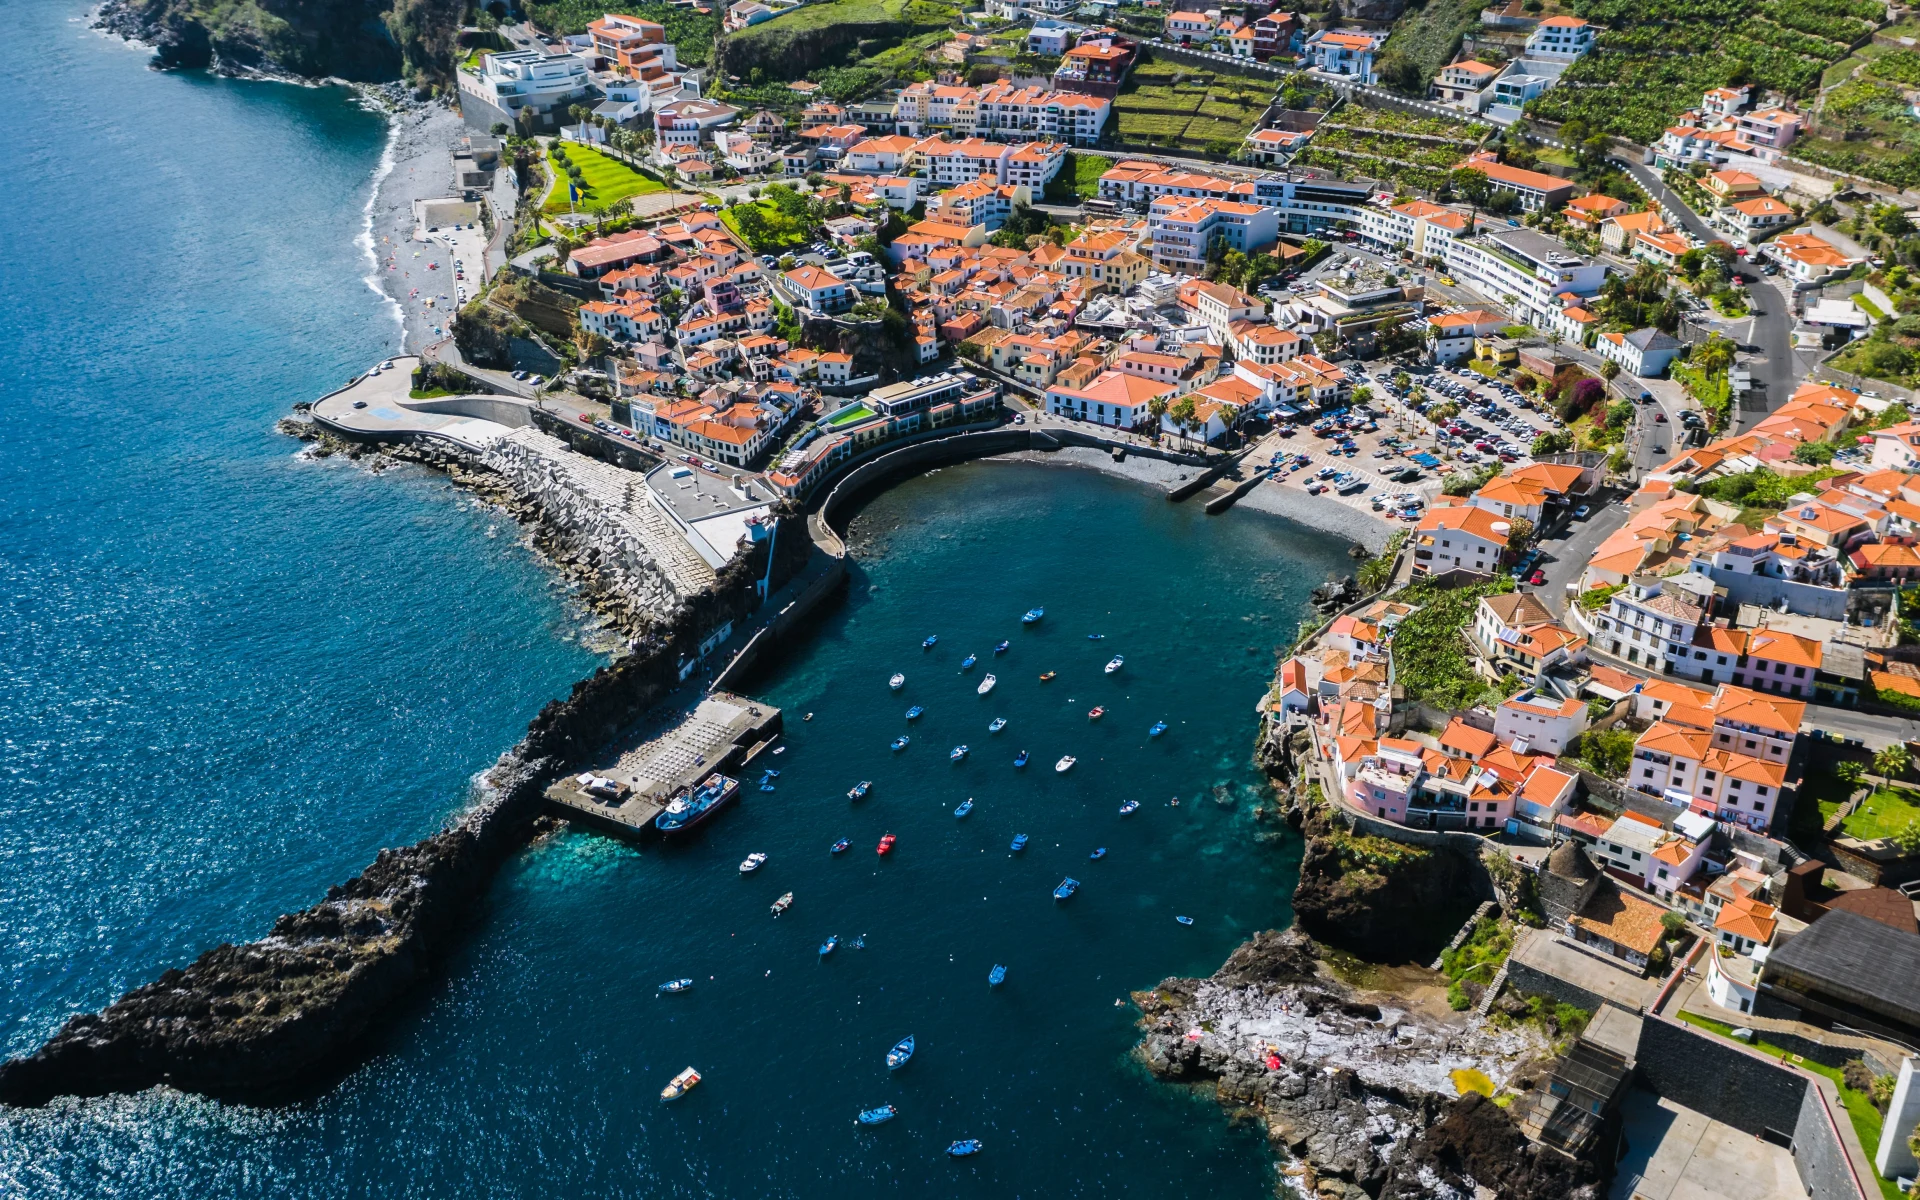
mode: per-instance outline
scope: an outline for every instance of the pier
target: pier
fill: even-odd
[[[644,835],[675,793],[715,772],[736,773],[772,743],[782,730],[782,710],[732,693],[717,692],[704,697],[695,709],[672,729],[622,754],[613,766],[589,772],[622,785],[628,790],[622,798],[605,798],[585,792],[575,775],[567,775],[547,789],[546,795],[556,814],[600,831],[631,838]],[[751,781],[741,778],[743,790]]]

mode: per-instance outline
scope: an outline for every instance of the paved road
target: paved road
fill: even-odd
[[[1723,240],[1673,192],[1666,187],[1658,171],[1649,166],[1617,158],[1612,161],[1623,169],[1657,202],[1665,206],[1680,222],[1687,231],[1702,241]]]
[[[1624,502],[1596,502],[1588,519],[1571,521],[1559,536],[1538,543],[1543,553],[1546,582],[1533,590],[1555,615],[1564,614],[1569,597],[1567,585],[1578,580],[1599,544],[1624,525],[1630,514]]]

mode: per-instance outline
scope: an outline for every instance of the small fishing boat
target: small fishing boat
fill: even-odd
[[[1097,720],[1105,715],[1106,709],[1102,706],[1096,706],[1089,710],[1088,715],[1088,720]]]
[[[937,635],[931,635],[922,641],[923,650],[929,650],[935,646],[939,640]]]
[[[977,655],[970,653],[963,659],[960,669],[963,672],[972,668],[977,662]]]
[[[849,790],[848,796],[851,801],[858,801],[863,799],[871,792],[872,782],[863,780]]]
[[[818,953],[819,957],[823,958],[831,954],[838,946],[839,940],[837,935],[831,935],[820,945]]]
[[[994,647],[993,652],[996,655],[1004,653],[1010,648],[1010,641],[1003,640]]]
[[[1057,676],[1057,672],[1050,670],[1040,675],[1039,681],[1043,683],[1050,682]]]
[[[1003,983],[1006,976],[1006,969],[1003,965],[995,964],[990,971],[988,978],[990,987],[997,986]]]
[[[759,790],[764,793],[772,792],[776,790],[773,784],[769,781],[763,779],[758,786]]]
[[[774,747],[770,752],[776,756],[786,753],[787,747],[783,745]]]
[[[1119,807],[1119,815],[1125,816],[1129,815],[1138,810],[1141,804],[1136,800],[1128,800]]]
[[[889,680],[889,686],[891,690],[896,691],[900,690],[904,685],[906,678],[903,673],[894,673]]]
[[[962,761],[969,754],[969,746],[962,744],[954,747],[950,753],[950,760],[954,762]]]
[[[670,981],[659,985],[657,990],[658,994],[672,994],[681,992],[691,989],[694,981],[689,978],[683,978]]]
[[[906,1064],[911,1058],[915,1051],[915,1038],[910,1035],[901,1040],[887,1052],[886,1062],[889,1069],[894,1070]]]
[[[877,1108],[861,1111],[857,1117],[857,1124],[864,1125],[876,1125],[893,1119],[897,1114],[897,1108],[892,1105],[884,1105]]]
[[[1053,891],[1054,898],[1058,901],[1063,901],[1070,898],[1080,887],[1079,881],[1067,876]]]
[[[856,936],[849,944],[853,949],[860,950],[865,950],[865,935],[861,934]]]
[[[1089,860],[1097,860],[1103,858],[1107,852],[1107,848],[1103,847],[1097,847],[1089,855]]]
[[[970,797],[955,808],[954,812],[955,818],[963,818],[971,812],[974,806],[974,802]]]
[[[673,1077],[672,1081],[661,1091],[661,1098],[663,1102],[675,1100],[683,1096],[701,1081],[701,1076],[694,1068],[689,1067]]]
[[[773,768],[766,768],[763,773],[763,781],[770,779],[779,777],[782,773],[778,770]]]
[[[1073,756],[1069,755],[1063,757],[1057,761],[1055,769],[1057,773],[1064,773],[1071,769],[1078,760]]]
[[[996,717],[988,726],[988,733],[997,733],[1003,729],[1007,723],[1006,718]]]
[[[739,865],[739,871],[743,874],[750,873],[756,870],[766,862],[768,856],[763,852],[755,852],[748,855]]]
[[[788,892],[779,897],[771,906],[771,912],[776,917],[788,910],[793,902],[793,892]]]
[[[1124,656],[1120,655],[1115,655],[1105,666],[1104,670],[1106,674],[1111,674],[1121,669],[1124,664]]]
[[[905,749],[910,744],[910,737],[903,735],[893,740],[890,744],[891,748],[895,753]]]
[[[978,695],[985,695],[992,691],[997,683],[997,677],[991,674],[987,674],[976,689]]]
[[[1155,738],[1165,733],[1169,725],[1163,720],[1157,721],[1149,728],[1148,735],[1151,738]]]
[[[836,855],[843,853],[850,847],[850,841],[844,838],[835,842],[830,848],[830,853]]]
[[[1019,833],[1013,838],[1010,847],[1011,851],[1017,853],[1023,851],[1029,840],[1029,835],[1023,833]]]
[[[1031,624],[1036,623],[1044,617],[1044,607],[1036,607],[1027,611],[1021,618],[1023,624]]]
[[[964,1139],[952,1143],[947,1149],[948,1156],[963,1157],[978,1153],[983,1147],[983,1143],[977,1139]]]
[[[925,711],[923,706],[915,705],[909,708],[905,714],[905,719],[909,721],[917,720]]]
[[[1194,923],[1193,918],[1188,916],[1180,915],[1175,918],[1177,922],[1183,925],[1190,926]]]
[[[877,847],[877,854],[883,856],[891,852],[896,842],[896,836],[890,833],[886,833],[880,840]]]
[[[1023,768],[1029,760],[1029,752],[1023,749],[1019,753],[1016,757],[1013,765],[1017,768]]]

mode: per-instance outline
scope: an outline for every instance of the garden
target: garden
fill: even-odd
[[[1114,103],[1118,142],[1203,152],[1223,158],[1240,150],[1245,137],[1272,102],[1272,85],[1265,81],[1217,73],[1143,55],[1130,73]]]
[[[550,147],[548,157],[553,166],[553,184],[542,206],[545,213],[583,212],[604,214],[635,196],[667,191],[665,184],[602,152],[581,144],[555,141]],[[568,182],[573,184],[575,196],[570,202]]]
[[[1491,685],[1473,670],[1463,632],[1471,621],[1480,598],[1513,591],[1511,579],[1503,576],[1493,581],[1450,590],[1418,581],[1396,596],[1397,601],[1419,606],[1419,610],[1401,621],[1395,631],[1392,647],[1396,680],[1404,686],[1408,700],[1423,700],[1437,708],[1460,711],[1486,699],[1497,703],[1509,693]]]
[[[1069,204],[1098,196],[1100,180],[1103,174],[1114,166],[1115,160],[1096,154],[1069,151],[1065,156],[1061,171],[1046,185],[1044,198],[1048,203]]]
[[[1920,821],[1920,795],[1905,787],[1882,787],[1873,791],[1842,823],[1841,829],[1847,836],[1866,841],[1871,841],[1901,834]]]
[[[1903,187],[1920,186],[1920,123],[1913,119],[1903,89],[1909,75],[1920,74],[1920,55],[1906,51],[1874,57],[1867,65],[1864,75],[1835,86],[1825,97],[1813,129],[1794,144],[1794,156],[1837,170],[1849,171]]]
[[[811,202],[788,185],[771,183],[760,197],[734,205],[722,211],[721,218],[730,230],[743,239],[756,254],[770,254],[808,243],[820,224]]]

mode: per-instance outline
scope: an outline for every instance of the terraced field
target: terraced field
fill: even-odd
[[[1115,103],[1120,142],[1158,146],[1190,152],[1205,152],[1210,144],[1231,143],[1235,150],[1271,102],[1273,85],[1266,81],[1214,73],[1171,61],[1146,59],[1135,66]]]
[[[1350,104],[1337,108],[1320,124],[1307,148],[1295,159],[1302,164],[1320,167],[1351,176],[1377,179],[1429,192],[1437,189],[1449,171],[1477,147],[1487,127],[1437,117],[1419,116],[1392,109],[1371,109]]]

